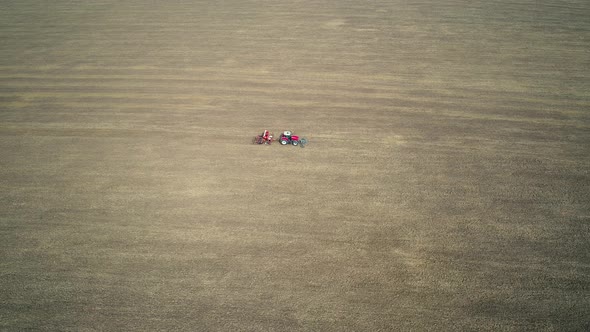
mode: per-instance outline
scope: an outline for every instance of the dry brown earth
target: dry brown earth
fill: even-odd
[[[0,330],[125,331],[176,330],[199,331],[580,330],[589,329],[590,295],[590,2],[580,0],[394,1],[237,1],[140,0],[54,1],[2,1],[0,16]],[[308,148],[250,145],[251,137],[265,129],[292,130],[309,138]]]

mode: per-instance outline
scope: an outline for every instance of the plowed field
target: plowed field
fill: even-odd
[[[578,0],[462,1],[457,0],[225,1],[154,0],[40,1],[2,1],[0,13],[0,330],[190,331],[587,330],[590,326],[590,2]],[[252,137],[264,130],[290,130],[308,139],[307,147],[252,145]]]

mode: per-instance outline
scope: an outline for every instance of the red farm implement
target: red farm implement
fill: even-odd
[[[273,134],[267,130],[263,130],[265,131],[261,134],[254,137],[252,141],[253,141],[254,144],[270,144],[274,141]]]

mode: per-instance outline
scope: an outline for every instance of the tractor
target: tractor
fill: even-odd
[[[282,145],[292,144],[294,146],[301,145],[299,146],[304,147],[307,142],[306,138],[302,138],[297,135],[293,135],[290,131],[284,131],[281,135],[279,139],[279,140],[281,144]]]
[[[253,139],[253,143],[256,144],[269,144],[269,145],[274,141],[273,134],[267,130],[263,130],[265,131],[260,135],[255,136]]]

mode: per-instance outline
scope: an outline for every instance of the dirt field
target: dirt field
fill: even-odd
[[[155,0],[45,1],[2,1],[0,18],[0,330],[123,331],[342,331],[431,330],[574,331],[590,329],[590,2],[583,0],[461,1],[457,0],[221,1]],[[265,129],[293,131],[309,139],[307,148],[251,145],[251,138]]]

